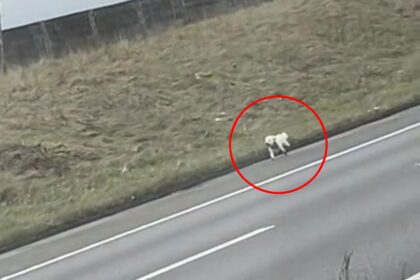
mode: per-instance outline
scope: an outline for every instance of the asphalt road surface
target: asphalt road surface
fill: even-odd
[[[290,195],[269,195],[250,188],[234,173],[212,180],[194,188],[169,196],[19,249],[0,255],[0,279],[46,280],[50,279],[105,280],[117,279],[138,280],[154,279],[158,280],[218,279],[259,280],[270,279],[329,280],[337,279],[345,252],[353,252],[350,267],[351,279],[400,280],[403,272],[406,278],[420,271],[420,108],[414,108],[389,118],[351,131],[330,139],[329,157],[319,177],[308,187]],[[313,175],[319,164],[324,145],[320,142],[292,152],[288,156],[262,162],[246,168],[244,172],[248,179],[267,189],[274,190],[290,189],[303,183]]]

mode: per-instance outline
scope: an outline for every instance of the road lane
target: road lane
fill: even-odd
[[[342,256],[346,250],[355,250],[355,264],[353,269],[361,276],[365,276],[369,279],[400,279],[401,263],[405,261],[407,266],[414,270],[420,271],[420,186],[420,170],[416,170],[413,165],[414,160],[420,156],[419,148],[412,144],[420,142],[420,132],[416,131],[404,139],[400,138],[394,143],[389,143],[371,151],[367,151],[363,156],[353,155],[354,159],[338,161],[328,167],[313,188],[303,191],[299,197],[299,202],[289,202],[293,205],[287,209],[274,200],[259,211],[263,213],[256,218],[262,223],[267,222],[276,223],[276,235],[262,236],[268,240],[261,242],[253,240],[248,244],[225,251],[174,271],[158,279],[336,279]],[[390,164],[386,159],[392,154],[385,151],[389,147],[395,147],[399,144],[405,147],[393,159]],[[348,168],[349,161],[358,165],[354,168]],[[375,157],[375,151],[383,156]],[[378,161],[383,164],[374,165]]]

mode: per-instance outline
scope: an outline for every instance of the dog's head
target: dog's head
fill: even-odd
[[[265,144],[267,147],[271,147],[272,148],[275,144],[275,137],[273,136],[266,136],[265,140]]]

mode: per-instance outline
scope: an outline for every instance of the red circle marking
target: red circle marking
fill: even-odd
[[[254,101],[248,105],[239,113],[234,122],[231,128],[229,138],[229,152],[231,161],[236,171],[239,175],[247,184],[260,191],[271,194],[286,194],[295,192],[309,185],[320,173],[326,161],[328,152],[328,137],[325,126],[322,120],[315,110],[303,101],[291,96],[283,95],[272,95],[263,97]],[[255,185],[248,180],[242,173],[235,162],[232,150],[232,140],[235,129],[239,120],[248,109],[257,104],[263,101],[276,98],[281,99],[287,99],[293,101],[302,105],[308,109],[317,119],[322,129],[324,135],[325,145],[324,153],[322,161],[318,169],[312,177],[305,183],[296,188],[284,191],[272,191],[264,189]]]

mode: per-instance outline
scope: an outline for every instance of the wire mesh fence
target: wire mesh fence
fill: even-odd
[[[170,26],[176,26],[183,25],[222,14],[231,12],[246,7],[260,4],[272,0],[132,0],[119,4],[87,11],[43,22],[39,22],[29,25],[3,31],[3,40],[0,39],[0,65],[25,65],[38,60],[43,57],[57,57],[79,49],[84,49],[115,41],[122,38],[129,39],[140,36],[144,37],[162,30]],[[4,55],[1,52],[4,45]]]

